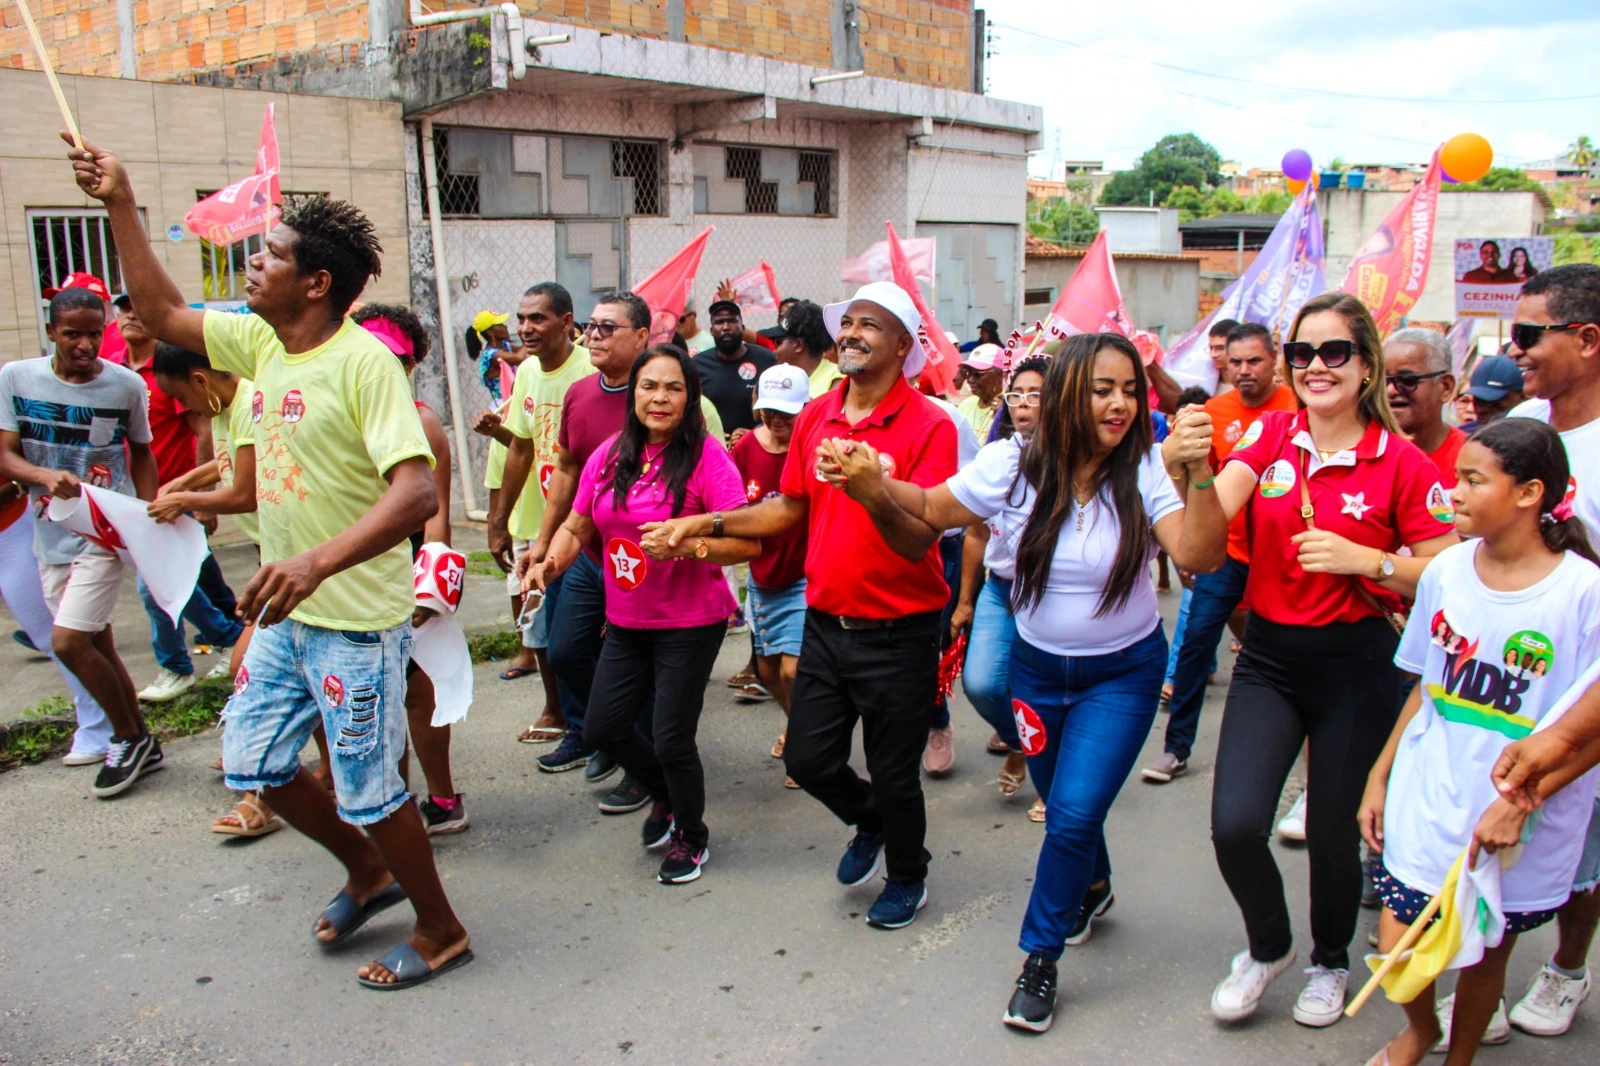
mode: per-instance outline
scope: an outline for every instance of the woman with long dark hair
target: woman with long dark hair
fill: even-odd
[[[1212,834],[1218,864],[1243,915],[1249,942],[1212,993],[1211,1010],[1219,1020],[1236,1021],[1253,1014],[1269,984],[1289,967],[1295,955],[1283,883],[1268,843],[1280,795],[1302,746],[1309,742],[1306,833],[1311,885],[1312,966],[1292,1013],[1296,1021],[1315,1028],[1337,1023],[1345,1006],[1349,946],[1359,911],[1363,876],[1356,816],[1366,779],[1400,710],[1402,676],[1393,663],[1402,597],[1412,595],[1429,558],[1457,541],[1451,505],[1432,460],[1402,435],[1388,406],[1382,341],[1370,312],[1356,297],[1332,292],[1306,302],[1283,343],[1284,371],[1302,409],[1265,413],[1218,474],[1216,494],[1229,519],[1248,508],[1250,569],[1246,593],[1251,609],[1241,656],[1234,667],[1216,759],[1212,803]]]
[[[1524,282],[1538,274],[1538,269],[1532,265],[1530,255],[1525,247],[1517,246],[1512,249],[1508,261],[1508,270],[1516,282]]]
[[[1066,946],[1088,940],[1090,921],[1113,902],[1104,821],[1148,734],[1156,711],[1167,651],[1149,568],[1159,544],[1183,568],[1203,572],[1221,564],[1226,524],[1211,488],[1209,417],[1193,409],[1180,416],[1160,455],[1154,450],[1145,370],[1136,348],[1120,334],[1082,334],[1070,338],[1044,374],[1036,429],[1021,447],[990,446],[947,483],[929,490],[885,478],[870,447],[835,448],[836,478],[882,525],[910,517],[936,530],[985,522],[1005,512],[1021,521],[1010,597],[1018,633],[1011,651],[1010,694],[1018,703],[1016,723],[1030,773],[1047,805],[1046,834],[1019,943],[1027,958],[1004,1019],[1014,1027],[1043,1032],[1052,1022],[1058,959]],[[1192,477],[1188,509],[1162,461]]]
[[[580,476],[571,514],[553,538],[547,557],[530,570],[527,586],[541,589],[574,562],[582,545],[596,538],[601,546],[607,625],[585,721],[585,746],[605,752],[648,789],[654,802],[641,841],[647,849],[669,844],[657,878],[667,885],[695,880],[708,857],[704,776],[695,740],[706,686],[735,603],[720,567],[757,558],[759,540],[718,536],[688,539],[675,549],[641,547],[642,534],[672,516],[734,510],[746,503],[743,481],[723,445],[709,435],[700,412],[700,381],[685,351],[670,345],[655,345],[638,357],[629,374],[630,403],[623,429],[594,451]],[[637,725],[648,714],[654,733],[649,737]]]

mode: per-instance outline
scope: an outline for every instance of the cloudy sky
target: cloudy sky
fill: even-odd
[[[1252,166],[1276,166],[1286,149],[1304,147],[1319,164],[1337,155],[1348,161],[1425,161],[1437,143],[1465,129],[1480,132],[1495,146],[1497,162],[1513,164],[1558,155],[1581,133],[1600,141],[1600,65],[1594,60],[1594,43],[1600,39],[1600,3],[1592,0],[1347,0],[1336,3],[1294,3],[1290,0],[1236,0],[1214,5],[1188,0],[1120,0],[1107,4],[1065,0],[980,0],[992,24],[989,94],[1044,106],[1045,144],[1031,164],[1037,175],[1061,159],[1099,159],[1123,169],[1165,133],[1193,131],[1217,147],[1224,157]]]

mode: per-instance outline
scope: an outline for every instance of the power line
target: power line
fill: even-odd
[[[1600,99],[1600,93],[1565,96],[1510,99],[1434,98],[1355,93],[1275,83],[1184,67],[1159,61],[1142,56],[1123,53],[1099,46],[1051,36],[1010,24],[991,22],[992,26],[1000,26],[1029,38],[1102,54],[1123,60],[1142,63],[1159,68],[1193,76],[1209,78],[1278,91],[1375,102],[1451,105],[1514,105],[1574,102]]]

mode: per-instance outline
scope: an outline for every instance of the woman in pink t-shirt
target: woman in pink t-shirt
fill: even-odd
[[[742,479],[723,446],[708,435],[700,410],[700,380],[685,352],[671,345],[655,345],[638,358],[629,375],[630,404],[623,429],[594,451],[580,476],[571,514],[554,536],[547,558],[531,569],[528,580],[541,588],[571,565],[583,545],[593,541],[600,548],[608,623],[585,722],[585,746],[608,753],[649,790],[654,801],[641,838],[647,849],[669,844],[657,878],[667,885],[695,880],[709,855],[703,770],[695,741],[704,693],[735,602],[720,567],[757,558],[759,540],[718,536],[691,539],[670,550],[652,540],[648,552],[641,542],[653,524],[678,515],[734,510],[747,502]],[[653,739],[637,727],[641,720],[651,721]]]

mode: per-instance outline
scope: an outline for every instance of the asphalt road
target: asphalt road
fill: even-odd
[[[712,859],[700,881],[670,888],[653,880],[658,857],[637,846],[640,815],[602,817],[580,775],[535,773],[537,749],[512,740],[530,719],[538,681],[501,682],[480,666],[476,708],[457,732],[455,761],[473,828],[436,845],[447,888],[472,933],[477,961],[436,983],[400,994],[378,994],[357,987],[354,970],[403,935],[410,911],[399,907],[369,924],[346,950],[323,952],[309,937],[311,921],[342,880],[330,858],[291,831],[239,843],[209,833],[208,822],[231,802],[209,765],[218,750],[214,733],[169,745],[166,768],[113,802],[88,795],[92,771],[47,763],[0,776],[0,1062],[36,1064],[713,1063],[1134,1063],[1145,1064],[1362,1063],[1401,1023],[1399,1010],[1378,999],[1358,1018],[1315,1032],[1289,1018],[1300,975],[1293,970],[1271,989],[1257,1018],[1228,1028],[1208,1016],[1208,994],[1243,941],[1242,927],[1213,862],[1206,825],[1221,687],[1212,689],[1193,772],[1167,787],[1129,782],[1108,823],[1117,904],[1085,946],[1067,951],[1055,1029],[1037,1039],[1010,1032],[999,1021],[1022,958],[1015,946],[1041,829],[1025,820],[1026,795],[1004,802],[991,784],[1000,761],[981,751],[987,732],[963,701],[958,703],[956,772],[927,786],[933,861],[929,906],[909,929],[877,932],[861,920],[878,887],[840,888],[831,873],[849,833],[806,795],[783,791],[781,767],[766,752],[780,725],[775,707],[736,708],[721,682],[745,657],[743,638],[726,643],[700,734],[708,781]],[[1544,1041],[1517,1033],[1509,1046],[1483,1050],[1481,1063],[1529,1065],[1595,1063],[1600,1008],[1591,1002],[1566,1038]],[[1512,964],[1511,992],[1518,996],[1554,941],[1549,928],[1525,938]],[[1300,937],[1307,937],[1304,852],[1279,846]],[[1160,752],[1160,720],[1145,755]]]

